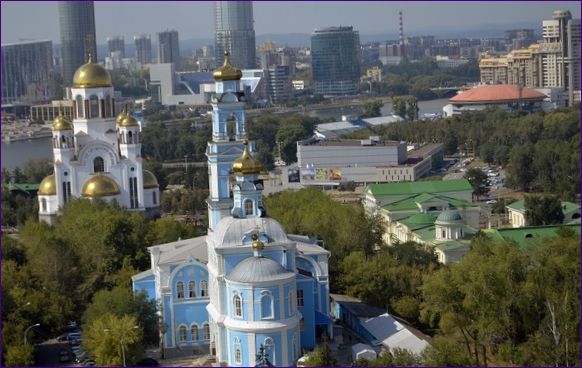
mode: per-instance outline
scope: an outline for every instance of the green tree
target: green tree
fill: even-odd
[[[7,353],[6,356],[6,366],[32,366],[35,364],[34,355],[34,346],[30,344],[25,345],[19,344],[21,345],[11,345],[6,348]]]
[[[91,323],[84,332],[84,344],[88,350],[95,358],[97,366],[111,366],[134,365],[141,357],[143,353],[142,329],[137,324],[137,319],[132,315],[127,315],[119,316],[110,313],[106,313]]]
[[[258,367],[271,367],[274,365],[270,362],[269,357],[269,355],[265,348],[263,344],[261,344],[258,352],[256,355],[256,362],[255,366]]]
[[[381,116],[381,110],[384,104],[383,104],[382,100],[375,100],[370,102],[369,102],[364,105],[361,117],[364,118],[378,117]]]
[[[407,111],[406,113],[408,122],[409,121],[413,121],[418,120],[419,109],[418,106],[417,98],[413,96],[409,96],[407,100]]]
[[[525,196],[524,204],[525,210],[525,218],[527,226],[535,226],[546,225],[561,224],[565,218],[562,209],[561,202],[556,196]]]
[[[536,174],[533,163],[534,158],[533,154],[534,150],[532,144],[527,144],[525,145],[518,145],[513,147],[510,152],[509,160],[507,170],[508,177],[507,178],[507,185],[512,188],[522,191],[529,191],[533,184]]]
[[[53,173],[53,164],[52,160],[48,159],[41,159],[37,160],[30,160],[25,163],[22,171],[26,181],[30,183],[39,183],[47,176]]]
[[[489,192],[489,188],[487,186],[487,176],[481,169],[475,168],[471,168],[466,171],[464,176],[470,183],[472,187],[475,194],[479,197],[485,195]]]
[[[145,239],[146,239],[146,243],[154,245],[167,243],[175,241],[179,239],[186,239],[194,237],[198,235],[195,228],[191,225],[176,221],[170,218],[163,218],[149,223],[148,230]]]
[[[393,113],[398,116],[402,117],[404,119],[406,116],[406,103],[403,97],[397,96],[396,96],[392,98]]]
[[[305,362],[305,366],[326,366],[328,367],[337,365],[337,361],[333,355],[326,338],[325,337],[322,344],[316,346],[313,352]]]

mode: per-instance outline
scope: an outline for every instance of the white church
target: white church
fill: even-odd
[[[267,216],[262,199],[263,184],[259,177],[262,167],[253,157],[254,145],[246,140],[244,97],[240,81],[242,73],[230,64],[227,53],[223,66],[215,70],[216,93],[211,102],[213,109],[213,134],[207,148],[209,179],[208,215],[209,219],[208,235],[150,247],[151,269],[132,277],[134,292],[144,291],[160,305],[160,346],[166,357],[199,354],[212,354],[220,365],[237,366],[255,366],[258,350],[263,346],[270,362],[277,366],[295,365],[303,349],[312,349],[321,335],[330,335],[328,261],[330,253],[318,245],[315,239],[286,233],[280,224]]]
[[[54,161],[54,172],[41,182],[38,193],[40,220],[52,224],[61,207],[72,198],[77,197],[92,199],[99,198],[108,202],[117,202],[120,206],[137,211],[146,211],[154,217],[159,211],[159,186],[156,178],[151,172],[144,170],[141,155],[141,130],[137,120],[125,111],[116,117],[114,93],[110,75],[104,68],[93,62],[89,55],[89,61],[78,69],[74,75],[71,91],[73,98],[73,118],[72,122],[61,114],[54,120],[52,138]]]

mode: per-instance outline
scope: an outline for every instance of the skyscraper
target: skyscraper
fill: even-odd
[[[65,85],[70,85],[72,81],[73,75],[80,66],[86,63],[89,49],[95,53],[92,58],[97,59],[96,37],[94,7],[94,1],[59,1],[58,3],[60,26],[63,73],[63,78]]]
[[[178,31],[174,30],[166,30],[157,34],[158,42],[157,63],[179,63],[180,59],[179,40]]]
[[[215,1],[215,53],[217,65],[222,65],[225,51],[230,52],[230,59],[233,64],[243,69],[251,69],[256,68],[255,43],[255,37],[253,15],[253,6],[251,1]]]
[[[359,57],[360,41],[358,31],[354,31],[352,26],[347,27],[333,27],[318,29],[312,34],[311,39],[312,69],[315,86],[315,93],[326,95],[343,95],[355,93],[360,76],[360,66]]]
[[[37,102],[49,100],[53,97],[54,88],[53,84],[52,41],[30,41],[11,44],[2,44],[1,49],[2,97],[2,103],[13,103],[17,101]]]
[[[151,48],[152,50],[151,40],[149,35],[134,36],[134,41],[136,49],[136,57],[138,62],[143,65],[151,63]]]
[[[124,38],[121,36],[116,36],[112,38],[107,38],[108,47],[109,55],[110,55],[115,52],[119,52],[120,59],[125,57],[125,49]]]
[[[568,79],[569,105],[571,106],[574,101],[574,91],[580,91],[581,85],[580,71],[581,65],[581,56],[580,52],[581,40],[581,23],[579,18],[577,19],[572,19],[568,22],[567,29],[568,56],[567,60],[568,68]]]

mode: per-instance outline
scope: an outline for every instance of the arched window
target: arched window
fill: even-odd
[[[253,201],[249,199],[248,199],[244,201],[245,215],[253,215],[254,213]]]
[[[193,341],[198,341],[199,339],[198,330],[198,326],[193,324],[191,327],[192,342]]]
[[[195,281],[190,281],[188,285],[189,294],[189,298],[195,298],[196,296],[195,285]]]
[[[210,339],[210,328],[208,323],[203,324],[204,338],[205,341],[209,341]]]
[[[242,317],[242,301],[240,296],[238,295],[234,295],[233,300],[233,307],[234,315],[238,317]]]
[[[235,363],[238,364],[242,364],[242,347],[239,337],[235,338],[234,348],[235,350]]]
[[[261,313],[261,318],[264,319],[268,319],[273,318],[273,299],[270,293],[265,291],[261,295],[260,299]]]
[[[276,360],[275,357],[275,351],[274,342],[272,338],[271,337],[267,337],[264,341],[264,348],[270,362],[274,364]]]
[[[93,160],[94,170],[95,173],[100,172],[104,172],[105,170],[104,165],[104,161],[102,157],[98,156]]]
[[[103,117],[108,117],[113,116],[111,101],[111,98],[108,94],[105,99],[105,116]]]
[[[47,210],[47,202],[46,198],[42,198],[41,201],[42,212],[46,212]]]
[[[127,143],[129,144],[133,144],[133,136],[132,131],[128,131],[128,135],[126,136],[128,136]]]
[[[182,281],[178,281],[176,285],[176,289],[177,299],[183,299],[184,297],[184,284]]]
[[[89,101],[90,109],[90,113],[89,117],[91,118],[95,118],[99,117],[99,100],[97,96],[94,95],[90,97]]]
[[[157,205],[157,194],[155,190],[152,193],[152,195],[153,205]]]
[[[205,297],[208,296],[208,283],[206,280],[202,280],[200,283],[200,291],[201,297]]]
[[[297,306],[299,307],[303,307],[304,305],[304,294],[302,289],[298,289],[300,290],[297,290]]]
[[[84,118],[85,116],[84,105],[84,101],[81,95],[76,97],[77,113],[77,117],[80,118]]]
[[[179,328],[179,342],[182,343],[186,342],[187,338],[187,330],[186,326],[182,325]]]
[[[226,122],[227,124],[227,134],[229,138],[230,142],[236,139],[236,121],[235,117],[232,113],[228,118]]]

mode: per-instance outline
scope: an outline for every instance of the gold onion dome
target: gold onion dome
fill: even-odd
[[[74,75],[73,80],[73,87],[78,88],[86,88],[107,87],[111,87],[112,83],[110,75],[102,66],[93,62],[91,54],[90,53],[89,58],[87,63],[78,68]]]
[[[218,68],[213,71],[213,76],[216,81],[241,80],[242,75],[242,71],[236,68],[230,64],[229,53],[225,51],[224,58],[224,62],[222,66]]]
[[[55,195],[56,193],[56,179],[54,174],[51,174],[43,179],[39,186],[38,194],[41,195]]]
[[[262,164],[257,160],[252,157],[248,149],[247,141],[245,142],[245,146],[244,150],[242,154],[239,158],[234,161],[233,166],[233,173],[240,175],[255,174],[259,174],[263,169]]]
[[[52,127],[53,131],[60,131],[73,130],[73,126],[69,119],[62,114],[62,111],[60,111],[58,116],[54,119]]]
[[[253,241],[252,244],[252,248],[255,250],[263,250],[265,247],[264,243],[257,238],[259,237],[255,234],[254,233],[252,237]]]
[[[156,178],[153,173],[147,170],[143,170],[143,187],[144,189],[157,188],[159,187],[159,184]]]
[[[111,196],[116,195],[120,193],[119,187],[115,181],[107,176],[97,173],[96,175],[87,180],[83,186],[82,191],[82,197],[94,197]]]
[[[120,120],[118,115],[117,122],[117,124],[121,127],[130,127],[139,126],[139,124],[137,120],[130,114],[125,112],[125,116]]]
[[[127,110],[125,107],[122,112],[116,117],[116,123],[120,126],[127,115]]]

